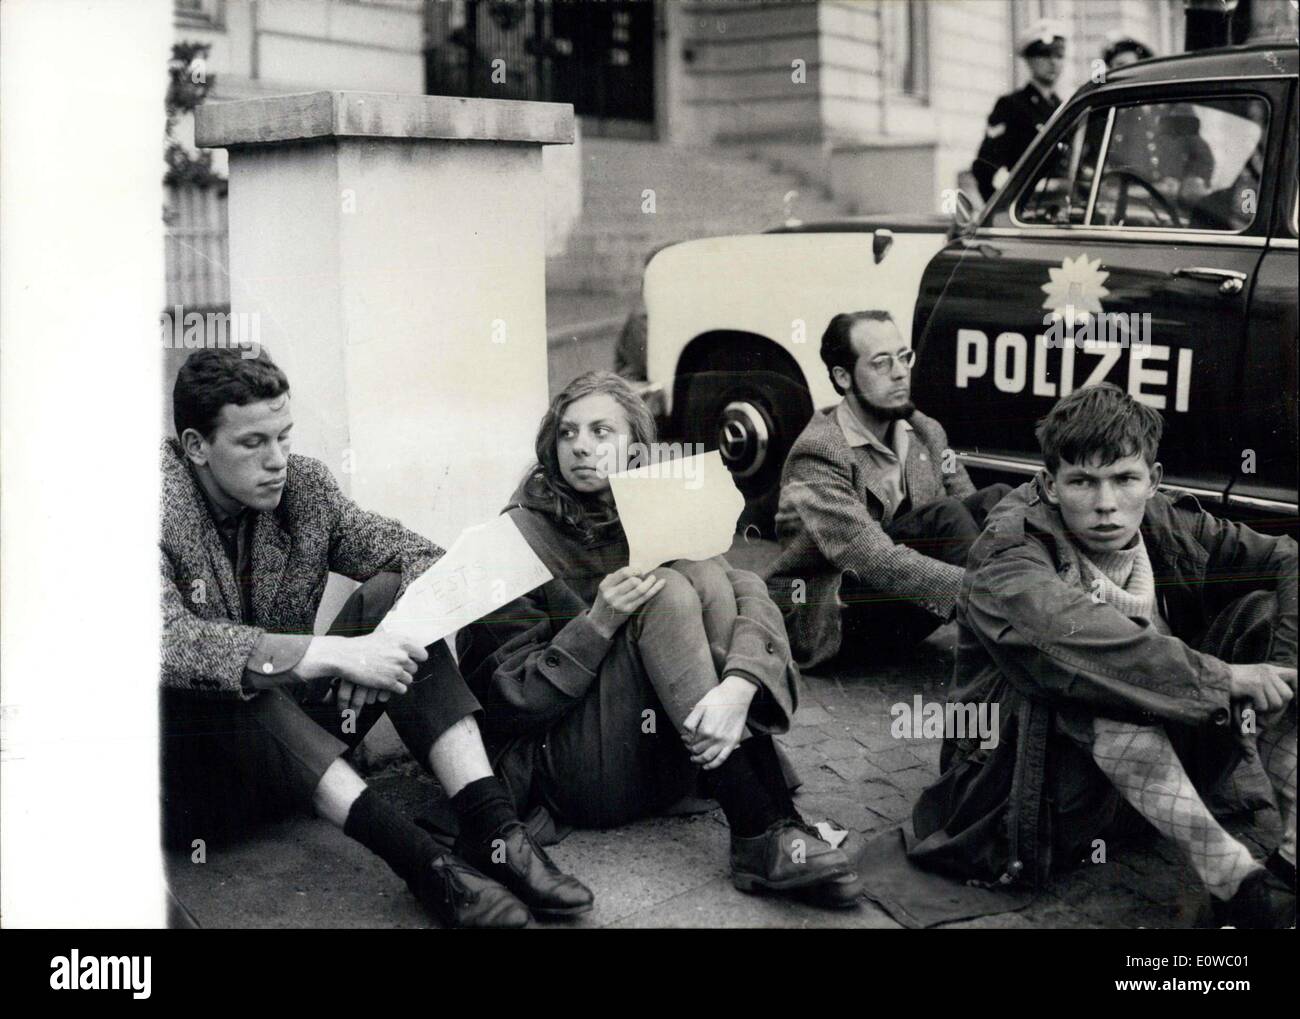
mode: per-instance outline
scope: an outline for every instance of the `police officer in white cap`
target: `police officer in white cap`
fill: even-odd
[[[1113,30],[1106,37],[1107,44],[1102,55],[1107,70],[1115,70],[1139,61],[1151,59],[1154,55],[1153,51],[1141,41],[1133,37]]]
[[[987,201],[995,190],[993,180],[999,169],[1012,167],[1032,142],[1062,101],[1053,89],[1063,67],[1066,38],[1058,22],[1042,18],[1019,41],[1019,53],[1027,62],[1031,80],[1022,89],[999,98],[989,116],[985,136],[972,168],[972,172],[982,198]]]

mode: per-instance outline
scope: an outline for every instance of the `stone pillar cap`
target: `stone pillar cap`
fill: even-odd
[[[576,135],[572,104],[401,94],[343,91],[322,91],[206,104],[195,110],[195,144],[205,148],[235,148],[328,138],[358,138],[427,139],[544,144],[572,144]]]

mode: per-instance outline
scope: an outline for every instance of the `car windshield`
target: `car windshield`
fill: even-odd
[[[1254,220],[1264,163],[1268,109],[1263,99],[1250,97],[1176,101],[1095,108],[1081,115],[1067,134],[1049,152],[1016,207],[1017,220],[1027,224],[1238,231],[1248,228]]]

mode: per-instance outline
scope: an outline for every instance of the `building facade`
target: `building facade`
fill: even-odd
[[[574,235],[597,261],[611,258],[590,235],[605,230],[605,220],[575,233],[584,209],[606,208],[614,176],[639,160],[622,149],[604,162],[594,150],[600,140],[634,141],[672,153],[714,152],[716,159],[758,159],[851,212],[938,212],[971,163],[996,97],[1023,84],[1027,74],[1014,42],[1031,23],[1048,16],[1065,24],[1069,36],[1066,69],[1058,88],[1063,97],[1096,73],[1108,33],[1134,35],[1158,54],[1180,52],[1195,17],[1207,15],[1200,0],[175,0],[175,39],[209,45],[210,101],[322,89],[426,93],[573,103],[581,137],[593,141],[593,159],[583,166],[582,145],[547,148],[548,256],[564,257]],[[220,187],[173,193],[169,202],[168,304],[222,305],[230,301],[223,259],[224,211]],[[1232,42],[1259,36],[1295,39],[1296,11],[1290,0],[1215,0],[1210,12],[1231,10]],[[711,201],[702,197],[698,222],[707,229]],[[649,243],[642,227],[632,243]]]

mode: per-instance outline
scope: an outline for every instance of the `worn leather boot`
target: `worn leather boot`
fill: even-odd
[[[853,867],[845,855],[822,840],[815,830],[790,818],[773,824],[761,835],[751,838],[731,837],[731,858],[732,883],[739,889],[747,892],[756,890],[787,891],[825,883],[853,875]]]
[[[834,878],[818,884],[795,890],[792,894],[798,899],[810,905],[826,908],[841,909],[855,908],[862,900],[865,890],[865,883],[858,873],[853,872],[838,878]]]
[[[459,847],[465,857],[486,874],[499,881],[518,897],[536,916],[544,918],[570,918],[591,911],[594,900],[593,892],[575,878],[562,872],[533,838],[524,824],[518,821],[511,821],[496,831],[485,847]]]
[[[451,853],[443,853],[431,858],[408,885],[417,898],[445,927],[464,928],[519,928],[527,925],[530,918],[528,910],[518,898],[500,884],[486,877]]]

